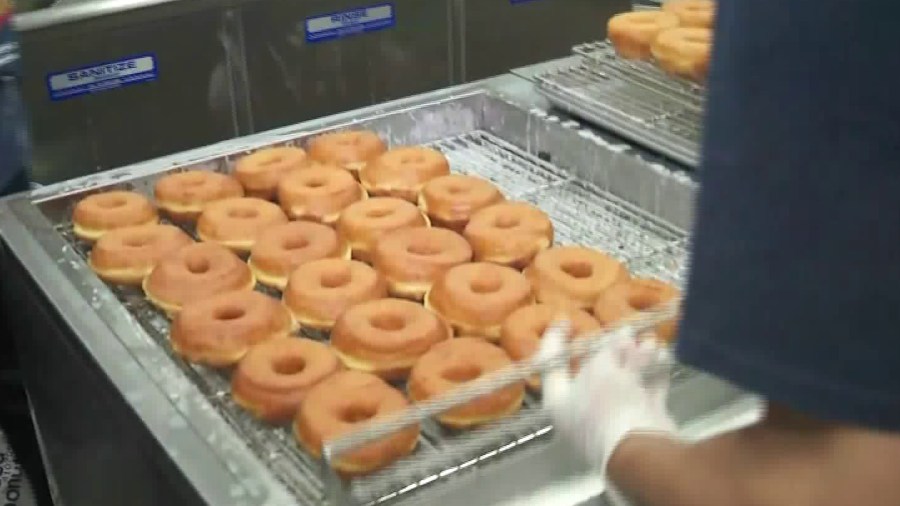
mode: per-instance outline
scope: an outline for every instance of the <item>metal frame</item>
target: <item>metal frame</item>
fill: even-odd
[[[288,504],[297,497],[272,472],[273,467],[295,465],[276,456],[268,460],[246,447],[249,441],[214,408],[209,394],[190,382],[162,346],[148,335],[134,313],[128,311],[117,296],[88,270],[81,256],[62,236],[53,223],[67,217],[69,203],[80,193],[112,185],[127,185],[148,190],[155,175],[186,165],[207,164],[225,171],[233,155],[267,145],[293,142],[318,131],[358,124],[374,127],[392,142],[422,143],[484,129],[539,165],[566,167],[573,179],[564,184],[588,184],[614,202],[679,235],[690,226],[690,205],[695,187],[691,181],[660,166],[649,163],[575,123],[555,119],[529,101],[522,108],[497,96],[522,97],[522,81],[509,75],[483,83],[446,90],[290,127],[44,188],[3,201],[0,205],[0,229],[13,254],[23,263],[38,289],[65,319],[76,341],[87,350],[178,468],[208,504]],[[704,412],[740,395],[702,378],[690,386],[688,395],[676,394],[685,409],[683,417],[690,418],[702,404]],[[669,257],[671,248],[682,249],[684,242],[674,241],[657,252]],[[459,485],[459,480],[434,488],[435,492]],[[692,397],[698,388],[704,393],[702,401]],[[716,406],[706,406],[714,398]]]

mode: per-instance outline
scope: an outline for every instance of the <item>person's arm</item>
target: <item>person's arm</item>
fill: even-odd
[[[763,420],[749,427],[694,444],[683,444],[663,435],[630,435],[623,439],[610,458],[607,472],[618,489],[638,505],[667,506],[842,506],[856,504],[871,506],[897,506],[900,499],[900,435],[817,421],[786,408],[770,408]]]

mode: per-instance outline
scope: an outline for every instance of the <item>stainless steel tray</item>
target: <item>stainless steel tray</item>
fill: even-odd
[[[424,424],[419,448],[412,456],[377,474],[351,483],[328,482],[332,475],[296,446],[287,428],[266,426],[253,419],[231,402],[228,373],[186,363],[174,355],[167,341],[168,321],[144,300],[141,292],[103,285],[85,265],[85,247],[71,236],[70,212],[75,203],[87,193],[121,186],[149,194],[159,175],[193,166],[226,173],[245,152],[275,144],[302,144],[307,137],[323,131],[351,127],[372,128],[392,144],[428,144],[446,153],[455,172],[476,174],[494,181],[509,197],[533,202],[545,210],[555,223],[558,243],[595,246],[623,260],[635,274],[660,278],[680,284],[684,278],[686,232],[657,217],[669,214],[673,221],[688,222],[692,188],[636,158],[621,155],[584,132],[529,112],[483,89],[433,98],[401,101],[388,107],[350,113],[214,147],[180,159],[153,161],[98,176],[42,189],[9,204],[19,223],[32,232],[49,264],[32,267],[32,274],[60,286],[57,291],[78,293],[69,300],[56,302],[61,313],[74,321],[82,304],[90,305],[86,318],[99,318],[100,325],[88,326],[93,334],[79,336],[92,354],[102,356],[111,344],[96,340],[98,336],[112,339],[126,349],[134,363],[100,365],[116,375],[115,366],[125,366],[129,374],[117,379],[127,400],[152,424],[153,413],[175,409],[159,432],[174,431],[184,438],[199,434],[213,458],[206,467],[222,465],[233,478],[226,492],[234,504],[320,503],[327,498],[331,504],[400,503],[434,487],[546,438],[548,424],[535,410],[537,399],[529,397],[520,416],[471,432],[448,431],[433,423]],[[709,399],[726,402],[734,391],[721,395],[703,394],[704,400],[672,393],[679,419],[687,420],[707,410]],[[190,465],[201,457],[193,454],[187,460],[176,458],[193,478],[209,478],[213,470]],[[156,405],[148,412],[148,381],[166,396],[170,406]],[[644,211],[609,190],[634,188],[628,199],[647,203]],[[703,379],[691,391],[705,388]],[[683,373],[687,384],[694,375]]]
[[[582,57],[580,62],[570,67],[550,71],[535,77],[539,91],[556,106],[575,116],[609,129],[630,140],[694,168],[698,165],[704,98],[703,88],[688,81],[667,75],[651,63],[618,58],[608,42],[593,42],[576,46],[572,52]]]

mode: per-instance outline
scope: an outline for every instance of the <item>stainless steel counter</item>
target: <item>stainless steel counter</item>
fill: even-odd
[[[157,175],[188,166],[227,171],[238,155],[265,145],[300,142],[315,132],[354,125],[375,129],[392,143],[431,143],[451,154],[453,169],[479,173],[494,164],[509,172],[489,173],[508,193],[552,203],[548,211],[557,222],[564,242],[591,236],[629,262],[630,269],[677,280],[683,276],[685,234],[690,228],[694,183],[688,175],[651,161],[624,143],[548,113],[526,80],[509,75],[349,112],[45,187],[0,202],[0,232],[8,248],[3,257],[4,285],[14,302],[7,310],[22,315],[17,335],[29,389],[57,496],[70,504],[145,504],[276,505],[323,502],[329,473],[318,474],[316,464],[295,447],[281,429],[262,426],[230,408],[226,377],[175,359],[165,341],[167,323],[158,314],[148,314],[141,295],[108,287],[88,270],[81,248],[66,234],[71,206],[84,193],[113,186],[148,192]],[[381,498],[383,504],[502,504],[508,500],[535,498],[555,485],[581,490],[572,505],[601,493],[602,487],[542,430],[517,436],[512,445],[483,448],[481,456],[432,474],[435,460],[422,452],[399,464],[393,479],[416,477],[407,487]],[[685,430],[707,430],[755,410],[755,400],[728,385],[692,371],[679,379],[673,388],[670,408]],[[472,450],[503,435],[490,427],[466,440]],[[525,164],[538,171],[513,177]],[[370,491],[388,482],[362,483]],[[359,486],[343,499],[356,501]],[[603,230],[622,230],[622,234],[607,235]],[[538,413],[533,399],[527,413]],[[458,447],[452,439],[447,454]]]

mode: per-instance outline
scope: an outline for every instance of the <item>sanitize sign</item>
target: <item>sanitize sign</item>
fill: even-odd
[[[51,100],[62,100],[82,95],[102,92],[139,83],[157,80],[158,74],[157,63],[154,55],[147,54],[120,60],[102,63],[50,74],[46,78],[46,83]]]
[[[357,9],[310,17],[305,20],[306,41],[312,43],[341,38],[362,33],[386,29],[395,25],[395,10],[393,4],[385,3]]]

